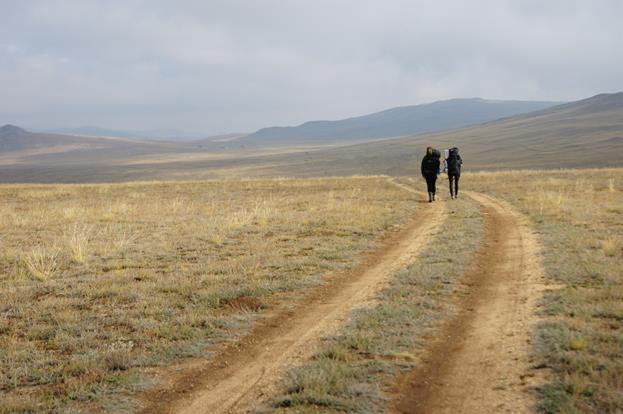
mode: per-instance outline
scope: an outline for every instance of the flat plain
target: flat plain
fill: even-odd
[[[512,378],[501,378],[484,398],[524,407],[524,412],[620,412],[623,408],[620,392],[623,369],[623,289],[620,266],[623,255],[623,196],[620,169],[548,170],[466,173],[461,179],[465,191],[457,201],[446,198],[445,180],[439,182],[441,200],[431,204],[420,202],[423,183],[419,177],[392,179],[383,176],[306,179],[229,180],[68,185],[7,184],[1,186],[0,371],[0,412],[184,412],[211,391],[210,376],[235,377],[237,360],[256,345],[282,346],[269,335],[307,334],[304,344],[292,345],[287,363],[249,388],[253,404],[234,397],[225,412],[415,412],[422,407],[438,407],[439,390],[425,389],[419,402],[404,398],[421,371],[440,379],[453,369],[425,370],[444,348],[443,331],[459,323],[456,340],[469,345],[481,316],[492,316],[481,292],[504,283],[505,270],[478,273],[498,245],[508,244],[508,257],[518,261],[517,298],[523,317],[506,319],[516,338],[526,338],[524,347],[509,347],[510,356],[485,352],[493,366],[517,360]],[[319,315],[348,288],[358,300],[348,301],[318,332],[304,327],[305,313]],[[467,384],[483,371],[458,370],[457,384]],[[515,244],[533,236],[539,249],[518,249]],[[461,350],[449,348],[448,360],[462,361]],[[533,287],[534,300],[521,301],[525,287]],[[512,308],[514,301],[502,299],[497,309]],[[495,233],[496,226],[503,222],[509,231]],[[539,270],[525,263],[539,261]]]

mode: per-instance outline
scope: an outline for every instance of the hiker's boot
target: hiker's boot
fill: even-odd
[[[430,192],[428,193],[429,197],[429,203],[433,201],[432,193]]]

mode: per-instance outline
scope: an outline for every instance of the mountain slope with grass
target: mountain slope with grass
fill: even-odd
[[[116,147],[121,147],[131,145],[140,145],[141,143],[121,138],[109,138],[47,133],[32,132],[14,125],[8,124],[0,127],[0,149],[4,152],[11,152],[38,149],[54,148],[57,150],[67,147],[69,149],[102,149]]]
[[[243,141],[256,144],[276,144],[346,142],[367,139],[393,137],[440,131],[446,129],[462,127],[501,118],[542,109],[553,106],[556,102],[487,100],[479,98],[445,100],[427,104],[398,107],[371,114],[334,121],[311,121],[295,127],[276,127],[264,128],[244,138]]]
[[[287,158],[274,159],[257,169],[265,175],[329,175],[362,174],[419,175],[419,162],[428,144],[438,148],[460,147],[465,170],[477,170],[543,168],[547,169],[570,168],[611,167],[623,165],[623,93],[597,95],[590,98],[537,111],[470,127],[430,134],[364,143],[302,154],[291,155]]]
[[[297,177],[382,174],[393,175],[419,175],[419,163],[428,144],[439,148],[460,147],[465,170],[542,169],[616,167],[623,164],[623,93],[597,95],[590,98],[537,111],[464,128],[392,139],[378,139],[367,142],[301,145],[295,146],[247,145],[244,138],[221,142],[181,143],[103,139],[65,136],[59,142],[79,142],[81,146],[75,148],[70,145],[13,152],[3,149],[0,153],[0,181],[5,182],[106,182],[159,179],[212,179],[217,178],[293,176]],[[0,137],[2,145],[16,142]],[[36,134],[40,141],[49,134]],[[28,135],[22,139],[33,140],[32,135]]]
[[[77,137],[55,134],[47,134],[33,133],[14,125],[8,124],[0,127],[0,151],[5,152],[9,152],[33,149],[37,148],[54,147],[70,145],[76,145],[84,142],[84,140]]]

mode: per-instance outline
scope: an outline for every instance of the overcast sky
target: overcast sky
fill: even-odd
[[[206,134],[252,130],[269,125],[292,125],[315,119],[337,119],[394,107],[457,97],[504,99],[576,100],[599,93],[623,90],[623,0],[587,0],[489,0],[424,1],[408,0],[212,0],[32,1],[0,0],[0,124],[11,123],[32,127],[72,127],[91,125],[121,129],[145,130],[167,128]]]

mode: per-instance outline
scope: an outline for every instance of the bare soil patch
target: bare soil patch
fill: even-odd
[[[505,412],[522,413],[533,412],[536,405],[534,395],[535,371],[530,369],[530,331],[538,319],[535,310],[544,286],[536,239],[520,216],[508,205],[480,193],[468,194],[481,204],[486,221],[486,238],[473,267],[464,277],[464,294],[457,302],[458,314],[444,326],[426,354],[421,367],[401,378],[396,387],[397,396],[393,413],[472,413]]]

